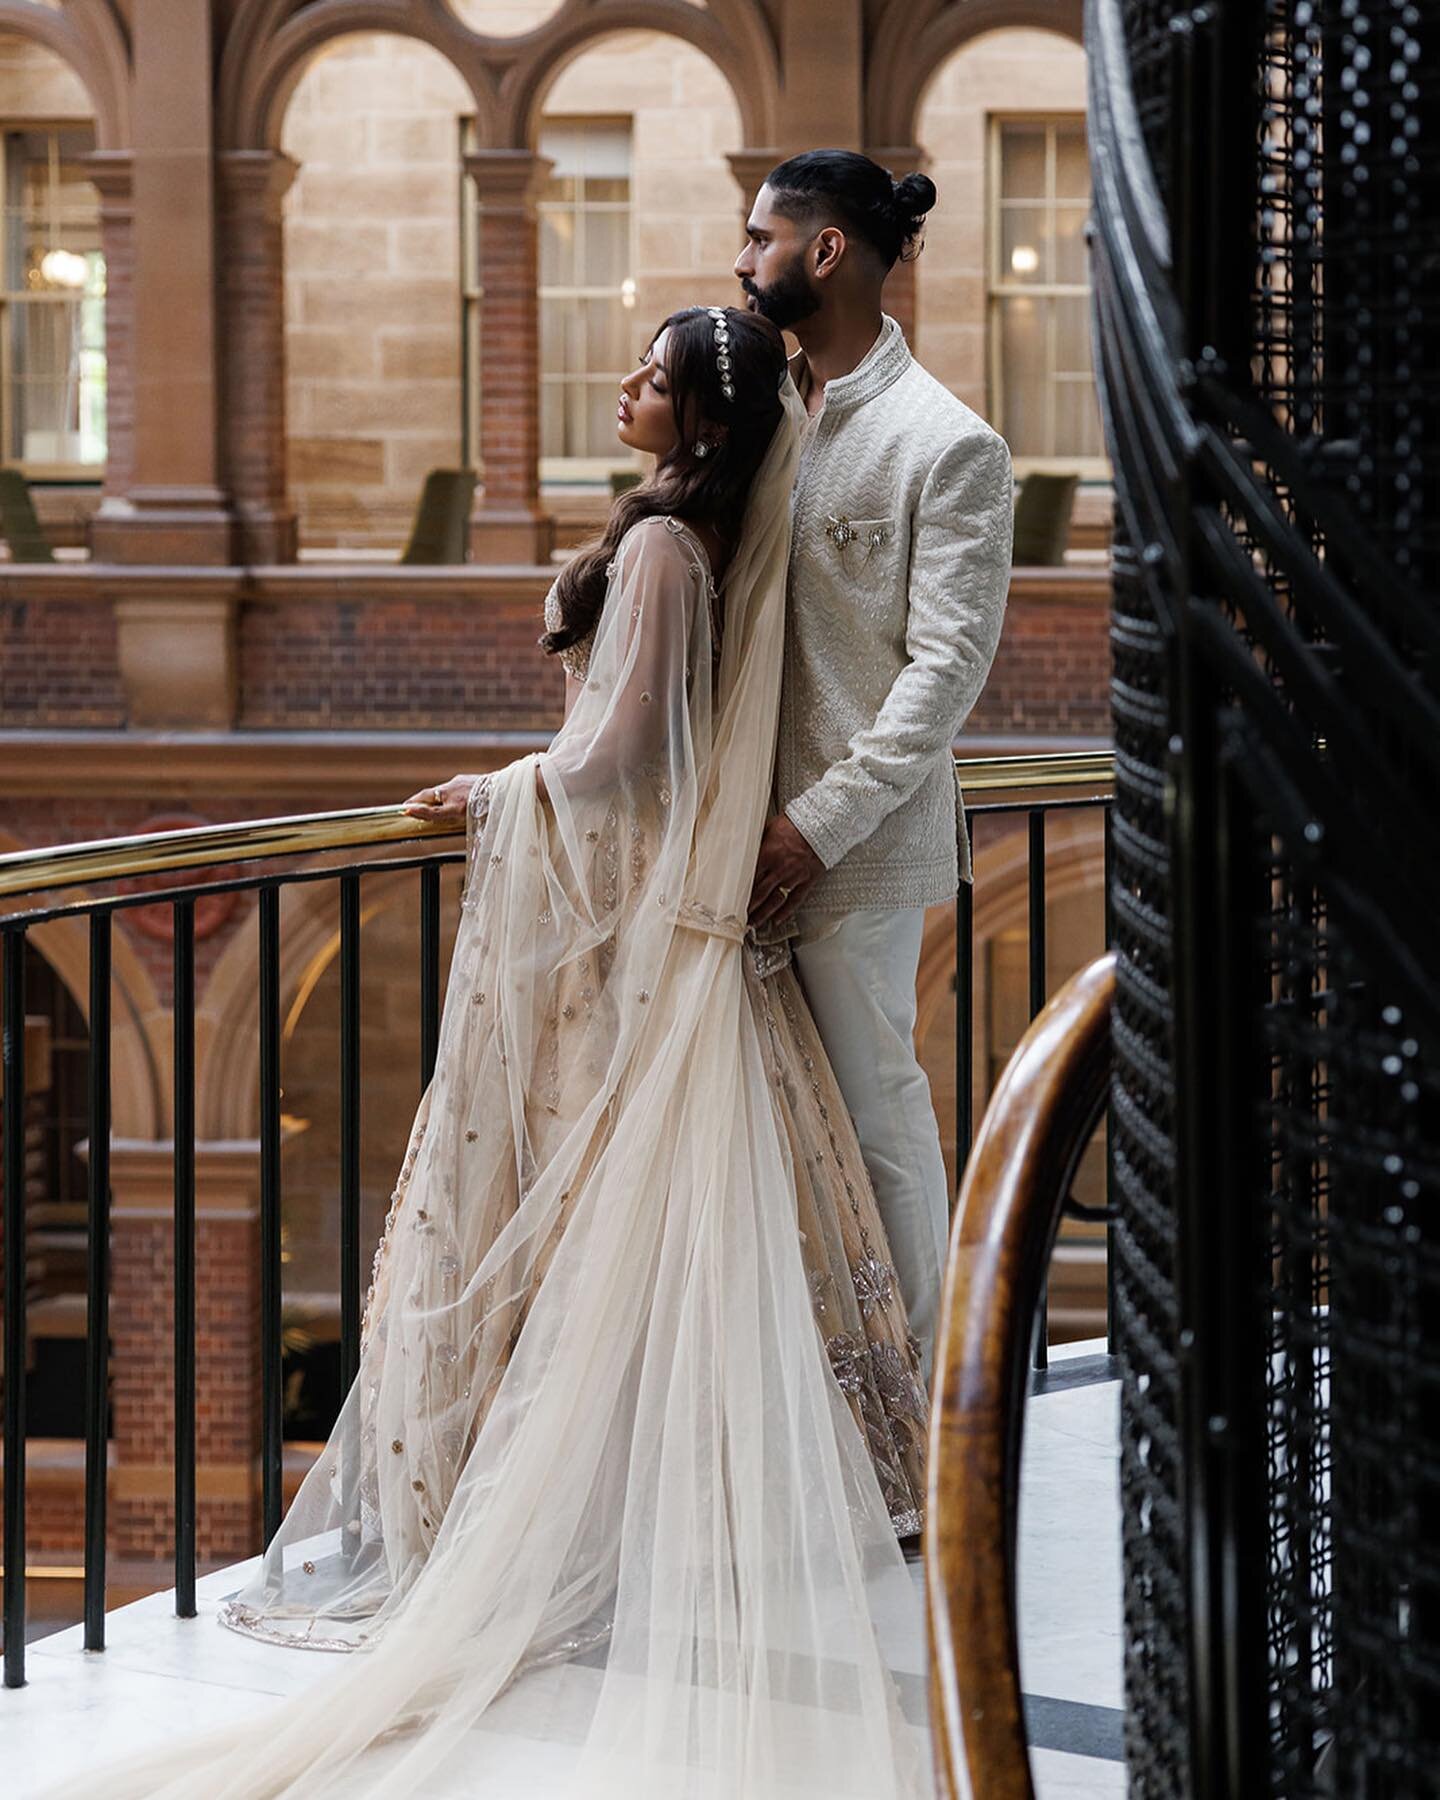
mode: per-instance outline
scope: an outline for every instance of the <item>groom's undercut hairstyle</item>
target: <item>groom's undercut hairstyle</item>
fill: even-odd
[[[898,260],[911,261],[923,246],[923,224],[937,197],[935,185],[927,176],[913,172],[896,181],[889,171],[861,153],[840,149],[815,149],[790,158],[771,171],[765,181],[777,211],[815,232],[833,224],[868,245],[887,272]]]

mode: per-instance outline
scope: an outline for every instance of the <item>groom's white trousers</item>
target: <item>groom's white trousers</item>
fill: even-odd
[[[925,1378],[930,1379],[949,1220],[947,1183],[929,1082],[915,1053],[916,985],[925,914],[923,907],[894,910],[862,910],[847,915],[833,934],[797,950],[796,959],[802,985],[852,1118],[877,1199],[912,1330],[921,1346]]]

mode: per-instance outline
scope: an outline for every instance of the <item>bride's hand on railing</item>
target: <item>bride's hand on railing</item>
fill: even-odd
[[[403,810],[412,816],[429,822],[461,824],[465,823],[468,797],[480,776],[473,774],[457,774],[441,785],[421,789],[403,803]]]

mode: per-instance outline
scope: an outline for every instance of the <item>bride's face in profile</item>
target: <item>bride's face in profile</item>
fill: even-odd
[[[617,434],[621,442],[630,447],[663,459],[677,446],[678,436],[671,389],[664,362],[667,333],[663,330],[634,371],[622,380],[617,411]]]

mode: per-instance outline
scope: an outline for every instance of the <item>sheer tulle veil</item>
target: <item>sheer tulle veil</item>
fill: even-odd
[[[863,1440],[829,1370],[813,1318],[797,1235],[795,1179],[743,973],[746,904],[771,790],[784,637],[791,495],[805,412],[787,376],[776,428],[717,605],[695,540],[655,519],[631,529],[615,558],[585,687],[551,749],[492,778],[487,815],[475,821],[435,1077],[411,1135],[367,1306],[360,1370],[332,1436],[228,1622],[254,1636],[347,1655],[327,1678],[247,1722],[86,1781],[113,1796],[559,1795],[634,1800],[909,1800],[932,1792],[922,1725],[906,1718],[873,1621],[910,1614],[914,1596]]]

